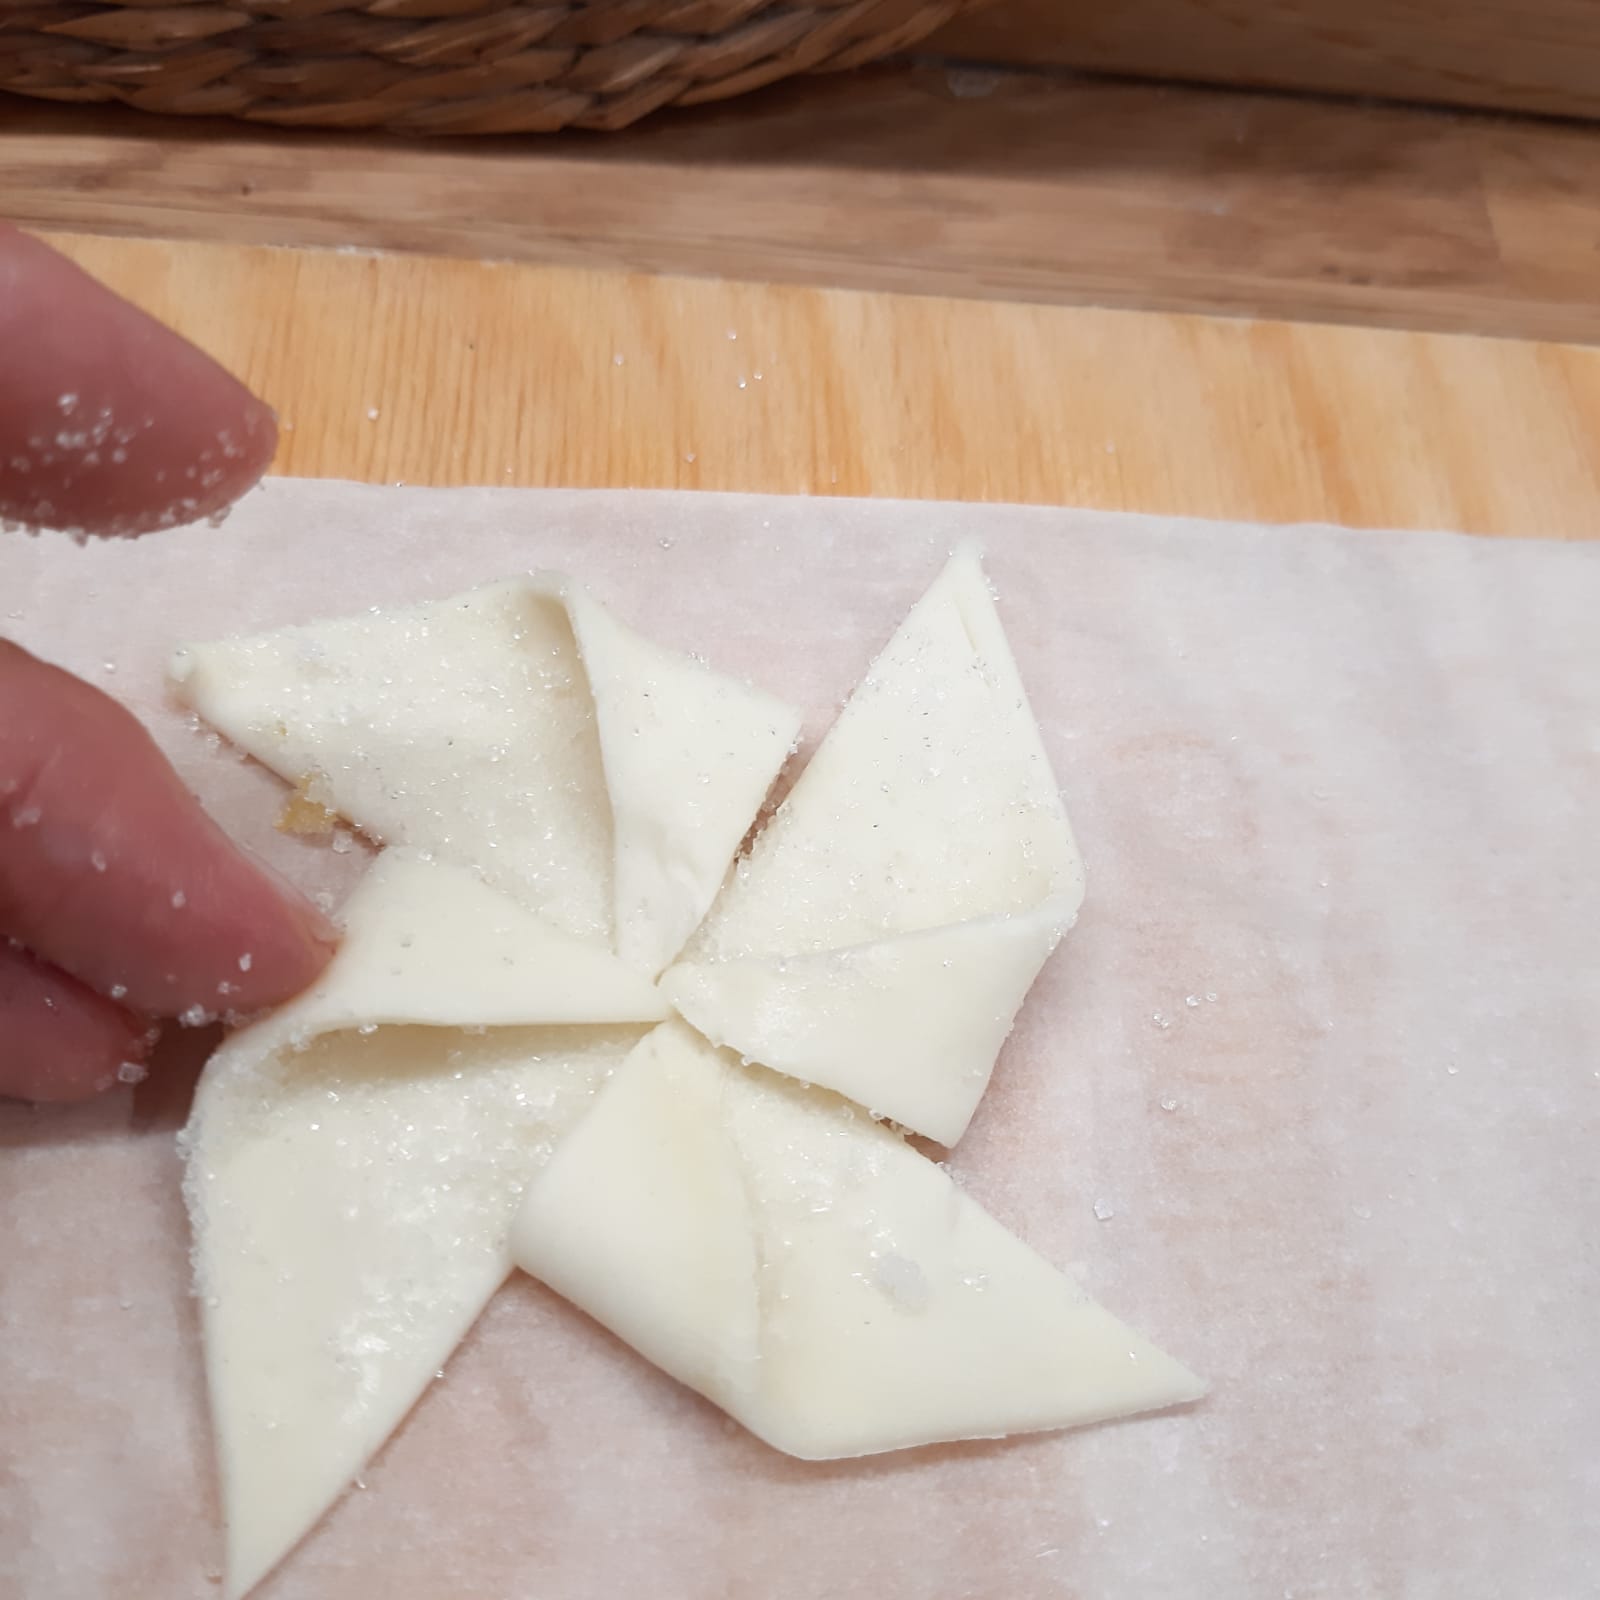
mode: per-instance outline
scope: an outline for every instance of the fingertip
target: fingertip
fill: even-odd
[[[101,535],[131,535],[216,514],[249,489],[265,473],[277,446],[276,422],[271,409],[209,356],[91,278],[68,259],[27,234],[0,224],[0,348],[6,352],[5,382],[0,387],[0,517]]]
[[[136,971],[128,990],[136,1002],[166,1014],[219,1015],[251,1013],[287,1000],[307,989],[330,963],[339,941],[339,931],[312,903],[235,844],[192,800],[193,815],[184,825],[182,848],[164,847],[156,857],[168,870],[149,920],[155,948],[164,952],[166,971]]]

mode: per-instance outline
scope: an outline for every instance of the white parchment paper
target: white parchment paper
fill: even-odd
[[[986,1206],[1214,1383],[1195,1410],[1068,1434],[814,1466],[774,1454],[527,1279],[503,1293],[365,1480],[260,1592],[264,1600],[612,1600],[957,1600],[1400,1597],[1410,1600],[1561,1600],[1600,1592],[1600,845],[1600,546],[1219,525],[1033,509],[646,494],[402,490],[277,480],[223,526],[80,550],[59,539],[0,540],[0,629],[127,699],[224,822],[305,887],[343,892],[364,858],[274,833],[277,780],[213,747],[164,701],[160,666],[173,644],[443,593],[535,566],[569,568],[643,630],[813,708],[816,732],[958,539],[983,538],[1005,621],[1089,861],[1090,895],[1080,924],[1037,987],[955,1166]],[[189,1035],[147,1085],[75,1111],[0,1111],[0,1597],[213,1596],[220,1548],[173,1135],[209,1037]]]

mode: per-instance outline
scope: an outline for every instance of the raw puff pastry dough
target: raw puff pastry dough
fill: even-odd
[[[184,702],[250,754],[356,824],[378,842],[408,845],[470,867],[561,931],[614,947],[623,958],[655,974],[670,960],[710,906],[739,843],[794,742],[800,716],[776,699],[645,640],[564,578],[506,581],[446,600],[186,649],[171,673]]]
[[[1081,857],[975,550],[963,549],[953,558],[873,663],[779,810],[730,881],[683,963],[666,973],[662,986],[681,1013],[715,1043],[805,1081],[819,1083],[947,1146],[960,1139],[988,1083],[999,1047],[1040,967],[1076,916],[1085,889]]]
[[[1112,1316],[985,1212],[938,1166],[849,1102],[718,1051],[680,1021],[649,1033],[530,1188],[511,1235],[514,1259],[778,1449],[808,1460],[846,1457],[930,1443],[1079,1424],[1192,1400],[1202,1389],[1192,1374]]]
[[[229,1591],[241,1595],[293,1545],[403,1416],[516,1259],[782,1450],[823,1457],[1086,1421],[1194,1398],[1199,1380],[1119,1323],[991,1219],[872,1112],[951,1144],[966,1127],[1022,998],[1083,897],[1079,855],[975,552],[959,552],[891,640],[745,861],[727,867],[792,743],[799,718],[778,702],[645,641],[564,579],[508,582],[445,601],[183,651],[173,671],[186,700],[230,738],[391,847],[350,902],[347,945],[317,990],[229,1041],[207,1067],[190,1132],[190,1196],[230,1544]]]

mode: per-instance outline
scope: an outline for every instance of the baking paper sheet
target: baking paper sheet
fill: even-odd
[[[359,1486],[260,1592],[264,1600],[610,1600],[846,1600],[1242,1597],[1563,1600],[1600,1591],[1600,842],[1600,546],[1219,525],[1034,509],[647,494],[400,490],[277,480],[223,526],[80,550],[59,539],[0,539],[0,629],[129,701],[221,819],[303,886],[343,893],[364,857],[273,832],[281,786],[189,727],[163,697],[160,666],[173,644],[448,592],[530,567],[570,568],[644,631],[812,708],[815,733],[959,538],[983,539],[1004,617],[1089,863],[1082,921],[1038,985],[954,1166],[981,1201],[1110,1305],[1213,1381],[1194,1410],[1072,1433],[815,1466],[776,1455],[526,1278],[513,1281]],[[0,1596],[214,1596],[220,1546],[174,1137],[208,1035],[187,1036],[148,1084],[77,1111],[0,1109]]]

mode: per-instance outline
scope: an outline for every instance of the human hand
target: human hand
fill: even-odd
[[[0,1095],[72,1101],[142,1075],[157,1018],[250,1010],[281,1001],[311,983],[330,957],[337,933],[315,908],[245,855],[201,809],[132,714],[100,691],[0,640]],[[254,485],[269,464],[277,438],[272,412],[210,358],[107,290],[41,243],[0,223],[0,519],[124,537],[215,513]]]

